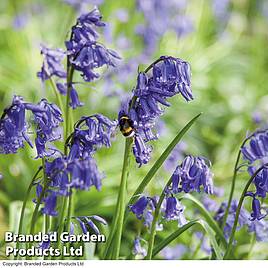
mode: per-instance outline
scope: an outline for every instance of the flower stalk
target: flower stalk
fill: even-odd
[[[268,166],[268,163],[267,163],[263,165],[258,169],[256,171],[250,178],[247,183],[240,197],[240,199],[237,208],[234,222],[230,236],[226,252],[224,256],[224,259],[229,259],[231,251],[232,251],[233,244],[235,233],[237,226],[241,209],[242,207],[243,202],[246,196],[247,191],[254,179],[258,174],[261,171]]]
[[[126,139],[125,144],[125,148],[123,164],[122,172],[121,176],[121,180],[119,189],[119,193],[116,207],[118,207],[119,208],[117,213],[115,222],[118,222],[112,227],[117,229],[114,236],[114,244],[110,245],[114,247],[114,251],[112,255],[112,259],[118,259],[119,257],[121,242],[122,232],[124,220],[125,205],[126,199],[126,190],[127,180],[129,173],[129,167],[130,155],[131,147],[133,140],[129,138],[130,139]],[[113,230],[110,232],[113,233]]]
[[[35,174],[32,179],[28,187],[22,207],[20,216],[19,223],[18,234],[21,234],[22,232],[24,217],[26,206],[29,196],[35,181],[43,167],[41,166],[40,166]],[[20,244],[17,240],[16,245],[16,249],[18,249],[20,248]],[[18,256],[15,256],[15,260],[16,260]]]
[[[147,260],[151,260],[152,259],[152,255],[153,251],[154,243],[156,232],[156,227],[159,215],[161,208],[161,206],[165,197],[165,191],[170,185],[172,181],[172,177],[171,177],[164,188],[164,189],[161,194],[155,210],[153,219],[152,223],[150,236],[149,240],[148,251],[146,258]]]

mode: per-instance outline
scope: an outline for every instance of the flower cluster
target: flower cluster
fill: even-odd
[[[31,144],[28,137],[26,133],[27,127],[25,117],[25,112],[26,106],[22,98],[18,96],[14,96],[11,106],[9,108],[5,109],[3,114],[0,120],[0,153],[5,154],[16,153],[18,149],[23,147],[25,139],[31,146]]]
[[[50,181],[49,187],[46,192],[46,196],[44,199],[44,206],[43,213],[53,216],[56,215],[55,210],[56,206],[57,196],[62,195],[66,196],[71,194],[72,189],[87,190],[93,186],[99,191],[101,187],[101,181],[104,177],[104,174],[99,171],[97,165],[96,161],[93,157],[96,150],[104,146],[106,147],[110,147],[112,134],[115,130],[117,123],[100,114],[87,117],[83,117],[76,123],[74,131],[67,140],[66,146],[70,149],[68,156],[60,156],[51,161],[46,161],[46,174]]]
[[[34,116],[34,120],[37,125],[37,129],[36,148],[38,153],[38,157],[42,157],[46,155],[45,150],[45,143],[59,138],[54,130],[59,126],[60,121],[62,123],[61,112],[58,107],[54,104],[50,104],[44,99],[37,104],[28,103],[24,102],[22,97],[14,96],[11,106],[5,110],[0,120],[0,153],[5,154],[16,153],[18,149],[24,147],[24,140],[32,147],[33,147],[32,143],[29,138],[27,134],[28,125],[26,119],[26,110],[31,111]]]
[[[98,68],[104,65],[111,66],[115,67],[115,60],[120,58],[115,51],[108,49],[101,44],[97,42],[98,34],[95,28],[105,26],[105,23],[101,21],[102,17],[98,9],[96,8],[90,12],[86,14],[82,14],[77,20],[76,25],[72,27],[71,36],[70,40],[65,42],[66,45],[68,58],[74,69],[80,72],[85,81],[89,82],[99,77],[99,75],[93,71],[96,68]]]
[[[105,26],[104,22],[101,21],[102,17],[98,9],[94,8],[90,13],[82,13],[77,20],[77,24],[72,27],[70,40],[65,42],[66,47],[66,51],[59,49],[54,49],[41,45],[41,53],[44,57],[44,58],[41,70],[36,75],[43,81],[49,79],[53,76],[59,79],[66,78],[67,76],[67,82],[57,81],[56,86],[60,94],[66,95],[67,91],[67,87],[69,87],[70,93],[70,101],[69,105],[74,109],[84,104],[79,100],[77,92],[72,81],[73,70],[80,72],[85,81],[89,82],[99,77],[99,74],[95,73],[94,69],[102,67],[103,65],[116,67],[116,60],[121,59],[115,51],[108,49],[103,45],[97,42],[99,36],[96,28]],[[65,70],[62,61],[67,54],[67,73]]]
[[[209,194],[213,194],[213,175],[209,168],[209,167],[206,163],[205,159],[201,157],[196,157],[189,155],[182,161],[181,165],[177,166],[172,176],[172,181],[171,192],[175,194],[182,191],[186,193],[194,191],[200,192],[200,187],[202,186],[205,192]]]
[[[152,149],[147,143],[147,142],[158,139],[158,134],[156,133],[154,128],[156,121],[160,115],[162,115],[164,111],[162,106],[170,106],[167,99],[172,97],[180,93],[187,102],[193,99],[190,80],[191,73],[190,72],[190,65],[186,62],[177,58],[166,56],[162,56],[151,65],[145,72],[141,72],[138,74],[136,87],[134,88],[132,100],[129,103],[129,105],[119,112],[119,117],[123,114],[128,115],[134,123],[134,126],[136,130],[135,143],[134,141],[133,151],[137,163],[140,165],[148,163]],[[149,74],[150,69],[152,69],[151,73]]]
[[[62,59],[63,60],[65,56],[65,52],[61,49],[55,49],[49,48],[44,45],[41,45],[41,48],[40,53],[43,55],[44,59],[41,69],[37,74],[38,77],[44,82],[44,81],[49,79],[53,76],[55,76],[58,78],[66,78],[66,72],[62,63]]]
[[[54,141],[61,138],[61,135],[59,127],[60,123],[63,122],[61,110],[54,104],[50,103],[45,99],[42,99],[38,104],[39,110],[33,111],[34,117],[34,121],[36,124],[36,135],[35,143],[37,151],[37,157],[42,158],[46,156],[51,156],[55,150],[46,151],[46,143]]]
[[[158,197],[150,197],[142,196],[132,205],[130,205],[130,211],[134,214],[135,214],[137,218],[141,220],[142,218],[144,221],[144,226],[148,227],[149,228],[150,227],[153,220],[153,212],[155,209],[158,201]],[[181,226],[188,222],[185,219],[183,212],[184,212],[184,207],[175,197],[171,196],[167,196],[164,201],[161,205],[161,211],[163,219],[168,221],[173,220],[177,220],[180,227]],[[157,230],[159,231],[163,229],[162,225],[160,220],[157,224]]]
[[[111,147],[111,142],[112,136],[118,124],[116,120],[112,121],[108,118],[100,114],[96,114],[91,116],[86,117],[82,117],[75,126],[75,130],[71,136],[71,143],[69,144],[70,148],[70,158],[72,159],[82,157],[80,158],[84,158],[88,156],[93,154],[98,148],[105,147]]]
[[[251,176],[263,165],[268,163],[268,131],[258,131],[249,137],[247,141],[241,149],[242,154],[244,158],[249,164],[248,171]],[[268,191],[268,169],[265,165],[264,168],[259,172],[256,175],[253,182],[255,186],[256,190],[255,192],[249,192],[245,194],[252,198],[252,208],[251,219],[252,221],[256,220],[260,220],[267,215],[267,211],[264,215],[261,211],[261,206],[260,202],[258,198],[265,198]]]

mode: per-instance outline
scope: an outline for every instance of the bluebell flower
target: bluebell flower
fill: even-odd
[[[172,186],[171,188],[173,193],[181,192],[182,191],[186,193],[194,191],[200,192],[201,185],[203,187],[205,192],[209,194],[213,194],[213,183],[212,179],[213,175],[205,161],[204,158],[191,156],[189,154],[183,161],[181,165],[176,168],[172,176]]]
[[[168,220],[174,220],[172,219],[177,218],[178,214],[182,212],[182,208],[181,210],[178,206],[178,201],[175,197],[171,196],[169,197],[167,197],[166,202],[165,215],[164,217]]]
[[[83,158],[94,153],[97,149],[103,147],[103,146],[107,147],[111,146],[112,135],[113,135],[117,126],[117,120],[112,121],[108,118],[100,114],[96,114],[91,116],[86,117],[82,117],[75,126],[75,129],[72,135],[72,138],[70,146],[70,158],[73,159],[79,157]]]
[[[85,234],[89,232],[89,231],[93,231],[93,233],[97,234],[101,234],[100,233],[98,226],[93,222],[95,221],[101,224],[106,225],[107,225],[107,223],[102,217],[95,215],[91,216],[83,216],[73,217],[73,219],[77,220],[83,233]]]
[[[31,110],[36,109],[35,105],[28,103],[24,102],[22,97],[18,96],[14,96],[12,103],[9,107],[5,109],[3,114],[0,120],[0,154],[7,154],[16,153],[19,148],[24,148],[24,140],[33,148],[32,144],[27,134],[27,123],[25,118],[25,114],[26,110]]]
[[[116,65],[115,60],[120,59],[118,55],[115,51],[108,49],[99,43],[97,42],[98,36],[96,29],[96,27],[102,27],[106,25],[101,21],[102,17],[98,9],[96,8],[88,13],[81,15],[77,20],[76,25],[72,27],[71,37],[70,40],[65,42],[67,50],[68,58],[74,69],[80,72],[85,81],[89,82],[99,77],[99,75],[93,71],[95,69],[105,65],[114,67]]]
[[[36,124],[36,130],[37,136],[35,140],[35,143],[37,151],[37,157],[43,158],[43,157],[52,155],[56,150],[50,150],[50,152],[46,150],[46,143],[54,141],[61,138],[61,134],[58,128],[61,122],[63,122],[62,116],[62,112],[60,110],[55,104],[49,103],[46,99],[42,99],[38,104],[36,109],[32,109],[34,116],[34,121]]]
[[[58,82],[57,81],[56,86],[60,94],[65,95],[67,94],[67,87],[66,83],[62,83]]]
[[[248,196],[252,198],[252,211],[250,220],[253,221],[255,221],[257,219],[258,221],[265,217],[268,214],[266,213],[267,214],[262,214],[261,210],[261,206],[260,201],[256,198],[256,194],[252,192],[247,192],[245,196]]]
[[[144,257],[147,255],[147,251],[143,246],[142,248],[140,241],[141,243],[141,241],[140,237],[136,237],[134,241],[133,252],[132,250],[133,255],[134,255],[138,257]]]
[[[145,209],[146,209],[149,202],[149,199],[147,197],[143,196],[139,198],[136,203],[130,206],[130,210],[135,214],[138,219],[141,219],[144,213]]]
[[[38,248],[41,248],[42,250],[49,249],[51,242],[49,239],[47,241],[43,241],[40,243]]]
[[[136,134],[134,141],[133,148],[133,153],[135,157],[136,161],[139,165],[139,168],[142,164],[146,164],[148,163],[150,159],[150,155],[152,151],[152,146],[146,144],[142,138],[141,139],[140,135]]]
[[[242,154],[245,160],[246,160],[251,164],[256,161],[264,158],[268,156],[268,131],[258,131],[253,134],[253,135],[249,140],[241,149]]]
[[[43,45],[41,45],[41,54],[43,55],[44,59],[41,69],[42,70],[37,73],[37,75],[43,82],[53,76],[55,76],[59,78],[66,78],[66,70],[65,72],[64,67],[62,64],[62,60],[64,59],[65,55],[64,51],[60,49],[52,49],[47,47]]]
[[[256,131],[253,135],[249,137],[247,141],[241,149],[242,154],[245,160],[249,163],[248,170],[249,175],[252,176],[262,165],[267,164],[268,148],[268,133],[265,129],[264,131]],[[268,192],[268,169],[265,165],[261,171],[257,173],[253,181],[256,189],[255,192],[249,192],[245,195],[252,197],[252,207],[251,220],[256,220],[254,219],[260,220],[268,214],[261,215],[261,209],[260,202],[258,198],[265,198]]]
[[[0,175],[0,182],[3,178],[3,176],[1,172]]]
[[[70,169],[71,178],[70,187],[82,190],[88,190],[91,186],[95,186],[97,190],[100,190],[101,186],[101,181],[104,177],[104,174],[99,172],[95,159],[89,156],[89,157],[82,159],[75,159],[68,165],[68,169]]]
[[[178,221],[178,225],[181,226],[185,225],[187,222],[187,221],[184,216],[184,206],[178,201],[176,197],[172,196],[166,196],[165,201],[162,205],[163,216],[166,220],[170,221],[171,220],[176,220]]]
[[[80,102],[77,91],[76,91],[74,87],[72,85],[70,92],[70,102],[69,104],[73,109],[77,109],[75,108],[80,107],[84,105],[82,102]]]
[[[57,216],[58,214],[56,210],[55,211],[57,204],[57,196],[56,192],[52,191],[50,192],[48,192],[48,194],[44,199],[44,208],[41,209],[42,213],[51,216]]]

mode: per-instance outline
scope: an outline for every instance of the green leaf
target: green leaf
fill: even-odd
[[[208,236],[208,237],[216,255],[218,259],[222,260],[222,256],[220,248],[216,240],[215,231],[210,227],[208,223],[203,220],[193,220],[184,225],[165,239],[157,245],[155,247],[153,250],[153,254],[151,255],[155,256],[157,254],[164,248],[177,238],[183,233],[194,225],[199,224],[204,230]]]
[[[194,225],[198,223],[198,220],[194,220],[192,221],[191,221],[181,227],[176,231],[169,236],[157,245],[154,247],[152,256],[154,257],[157,254],[165,247],[179,236],[184,232],[190,228]]]
[[[162,165],[174,148],[177,145],[184,135],[190,128],[199,117],[202,113],[201,113],[196,116],[190,121],[187,124],[176,136],[168,146],[149,171],[135,191],[130,200],[128,204],[128,205],[136,201],[138,197],[138,195],[142,193],[145,188],[152,179],[158,170]]]
[[[213,248],[215,253],[218,260],[222,260],[223,258],[223,254],[221,254],[221,250],[218,244],[216,239],[215,232],[210,226],[208,223],[203,220],[199,220],[199,223],[203,228],[207,234],[209,238],[211,244]]]
[[[209,225],[214,231],[217,235],[223,244],[225,248],[227,247],[227,243],[224,236],[222,231],[216,222],[213,218],[200,201],[199,202],[196,198],[189,194],[187,194],[183,196],[182,199],[186,199],[192,201],[197,207],[200,210],[201,216],[202,214],[206,221]]]

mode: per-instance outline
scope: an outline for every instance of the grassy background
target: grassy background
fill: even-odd
[[[260,114],[263,124],[267,123],[268,109],[267,105],[268,65],[267,40],[267,24],[268,18],[265,14],[265,0],[231,0],[225,21],[217,19],[212,7],[212,1],[206,0],[199,1],[190,0],[184,13],[192,19],[194,28],[193,32],[183,37],[179,37],[167,28],[157,45],[157,49],[148,64],[161,55],[174,55],[190,62],[192,69],[192,88],[195,100],[187,104],[181,97],[174,97],[171,101],[172,106],[168,108],[162,118],[165,123],[166,130],[154,144],[154,151],[152,159],[148,165],[139,169],[132,158],[131,172],[128,184],[129,196],[173,136],[182,128],[187,121],[199,112],[203,112],[202,117],[184,139],[188,146],[186,152],[210,158],[215,176],[215,185],[224,188],[225,194],[216,201],[226,200],[229,192],[232,173],[238,147],[248,131],[253,131],[258,126],[252,119],[254,113]],[[43,97],[55,102],[52,89],[47,85],[42,85],[36,76],[42,62],[39,50],[39,44],[44,43],[54,47],[63,47],[67,32],[75,22],[76,12],[61,0],[42,0],[38,1],[28,0],[0,0],[0,110],[10,104],[13,94],[22,95],[26,101],[36,102]],[[34,159],[36,153],[26,145],[25,149],[20,151],[15,155],[0,155],[0,171],[4,177],[0,184],[0,236],[6,230],[12,230],[14,226],[14,214],[18,214],[14,201],[22,200],[35,169],[40,165],[40,161]],[[118,134],[112,148],[100,150],[97,155],[100,170],[105,171],[106,177],[103,181],[103,189],[99,192],[91,188],[89,192],[78,192],[76,196],[75,215],[99,214],[110,221],[113,215],[122,162],[124,138]],[[99,7],[103,15],[103,20],[113,25],[112,37],[107,46],[118,51],[124,64],[141,54],[144,45],[142,39],[135,33],[136,25],[144,22],[144,16],[136,10],[135,0],[106,1]],[[89,115],[97,112],[102,113],[111,118],[116,118],[120,103],[118,96],[108,97],[104,89],[104,78],[90,84],[82,84],[78,86],[79,97],[86,105],[74,111],[75,121],[83,115]],[[252,234],[248,234],[245,228],[238,233],[237,257],[246,259]],[[158,194],[171,173],[162,169],[146,190],[148,194]],[[125,254],[129,255],[134,237],[140,225],[133,216],[130,231],[124,234]],[[111,85],[115,90],[122,87],[127,93],[134,87],[137,72],[133,71],[125,83],[120,82],[120,72]],[[268,259],[268,246],[264,243],[256,243],[250,257],[256,259]],[[190,249],[195,249],[197,243],[194,237],[188,232],[176,243],[182,243]],[[119,50],[116,41],[123,34],[130,42],[129,49]],[[121,22],[116,16],[116,10],[124,8],[130,16],[126,22]],[[237,199],[247,177],[247,173],[241,173],[235,194]],[[194,209],[189,203],[185,212],[189,219],[193,218]],[[20,27],[14,27],[18,18],[25,24]],[[175,227],[171,222],[165,229],[169,230]],[[182,257],[191,258],[191,250]],[[196,256],[201,258],[205,254],[200,251]],[[167,230],[160,235],[166,237]],[[102,40],[107,45],[107,38]],[[115,72],[112,68],[108,72]]]

